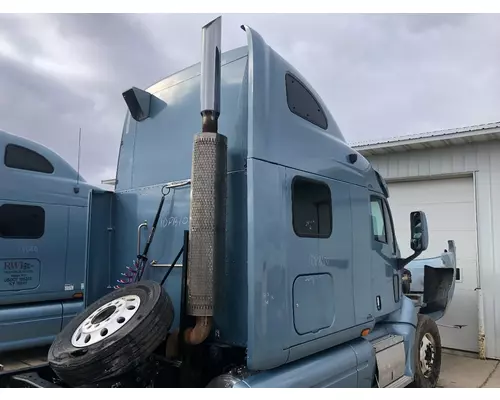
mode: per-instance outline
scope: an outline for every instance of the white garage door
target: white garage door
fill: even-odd
[[[438,321],[443,347],[474,352],[478,351],[477,339],[478,329],[477,295],[475,291],[477,284],[477,260],[475,212],[473,182],[472,177],[461,178],[389,183],[389,201],[393,216],[398,243],[403,257],[412,254],[409,244],[410,231],[409,222],[409,213],[418,210],[426,212],[430,236],[428,249],[419,258],[433,257],[439,255],[447,246],[447,240],[454,239],[457,247],[457,267],[460,276],[457,278],[454,297],[446,315]]]

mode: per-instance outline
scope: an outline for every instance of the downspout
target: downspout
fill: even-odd
[[[480,359],[485,360],[486,358],[485,337],[484,314],[484,302],[482,290],[481,286],[481,277],[479,259],[479,239],[477,211],[477,171],[473,171],[473,176],[474,205],[474,214],[476,230],[476,272],[477,286],[476,290],[477,294],[478,322],[478,355]]]

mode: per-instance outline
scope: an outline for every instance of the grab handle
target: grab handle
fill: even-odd
[[[141,252],[141,232],[142,228],[146,228],[148,225],[147,221],[145,221],[139,225],[137,231],[137,254],[138,256]]]

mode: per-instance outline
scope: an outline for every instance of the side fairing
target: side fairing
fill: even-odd
[[[112,269],[113,261],[114,227],[114,207],[116,200],[116,195],[112,192],[97,190],[92,190],[89,194],[89,203],[87,215],[85,270],[86,272],[84,285],[86,290],[84,296],[85,307],[87,307],[110,291],[113,286],[113,273]]]

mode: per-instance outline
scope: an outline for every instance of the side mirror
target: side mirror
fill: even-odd
[[[410,219],[411,239],[410,246],[412,250],[416,253],[421,253],[427,249],[429,236],[428,235],[428,229],[426,216],[423,211],[415,211],[410,213]]]

